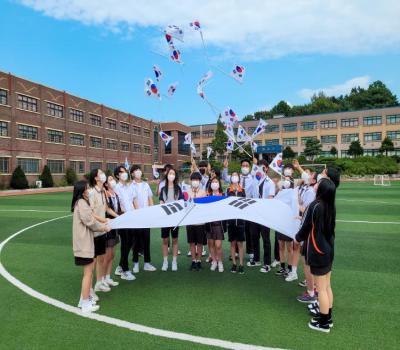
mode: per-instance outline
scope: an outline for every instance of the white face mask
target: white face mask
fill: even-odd
[[[231,178],[231,182],[234,184],[237,184],[239,181],[239,176],[235,175],[234,174]]]
[[[304,172],[303,172],[301,176],[301,177],[304,182],[304,184],[309,185],[310,181],[310,175],[308,173]]]
[[[103,172],[99,177],[100,182],[103,184],[106,182],[107,178],[105,174]]]
[[[197,180],[193,180],[192,179],[191,184],[193,188],[198,188],[200,184],[201,183]]]
[[[170,174],[169,176],[168,174],[168,179],[171,183],[172,182],[175,180],[175,175]]]
[[[120,174],[120,179],[123,181],[127,181],[128,179],[128,174],[125,172]]]
[[[289,180],[286,180],[282,181],[282,186],[285,190],[286,189],[290,188],[290,182]]]
[[[137,179],[141,179],[142,175],[142,171],[141,170],[138,170],[134,171],[134,177]]]
[[[325,177],[322,173],[320,174],[318,174],[317,178],[317,182],[318,182],[323,178]]]
[[[212,183],[211,184],[211,188],[214,192],[215,191],[219,189],[219,183],[214,182]]]
[[[245,175],[249,174],[249,168],[247,167],[242,167],[241,170],[242,174]]]
[[[294,172],[290,169],[285,169],[284,171],[284,175],[287,176],[291,177],[293,173]]]
[[[109,184],[110,188],[114,189],[116,186],[116,181],[115,180],[111,180],[110,182],[109,180]]]

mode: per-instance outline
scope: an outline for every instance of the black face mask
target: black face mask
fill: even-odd
[[[202,175],[204,175],[206,170],[207,169],[201,168],[199,170]]]

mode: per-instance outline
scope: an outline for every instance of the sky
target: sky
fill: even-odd
[[[190,125],[216,122],[216,113],[229,106],[241,117],[256,111],[270,109],[282,99],[293,105],[307,103],[312,95],[320,90],[335,96],[348,93],[353,86],[367,87],[374,80],[381,80],[400,98],[400,2],[389,0],[372,1],[368,0],[282,0],[278,1],[266,0],[184,0],[124,0],[0,0],[0,70],[130,113],[159,122],[176,121]],[[147,77],[155,80],[152,68],[155,63],[162,69],[163,77],[157,88],[165,95],[169,83],[179,82],[175,95],[171,98],[162,96],[160,101],[144,95],[144,82]],[[177,64],[168,59],[168,47],[163,35],[163,29],[171,24],[180,26],[184,31],[184,42],[173,40],[181,52],[183,64]],[[216,107],[213,111],[196,93],[196,84],[207,70],[213,70],[213,77],[205,89],[206,97]],[[228,74],[236,63],[245,67],[244,83],[240,85]],[[199,33],[189,27],[189,22],[200,20],[204,41],[204,48]]]

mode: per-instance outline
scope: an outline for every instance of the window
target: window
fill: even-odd
[[[297,145],[297,138],[284,138],[283,141],[283,145],[289,146],[293,145]]]
[[[26,174],[38,174],[39,172],[39,159],[23,158],[18,158],[17,161],[17,165],[20,166],[25,173]]]
[[[36,98],[30,97],[23,95],[18,94],[18,108],[30,111],[37,112],[38,112],[38,101]]]
[[[351,134],[342,134],[341,137],[341,141],[343,144],[350,143],[354,141],[358,141],[359,139],[359,134],[357,133],[353,133]]]
[[[200,136],[200,131],[193,131],[195,132],[191,132],[192,136],[193,139],[201,137]]]
[[[366,156],[376,156],[380,154],[379,151],[379,149],[364,149],[363,155]]]
[[[267,125],[266,130],[265,128],[266,132],[279,132],[279,125]]]
[[[90,162],[90,171],[94,170],[95,169],[101,169],[102,167],[102,162]]]
[[[63,143],[64,141],[64,132],[56,130],[48,129],[47,132],[47,136],[48,142],[59,143]]]
[[[7,157],[0,157],[0,173],[7,174],[9,173],[9,158]]]
[[[307,130],[313,130],[317,128],[317,122],[313,121],[309,122],[302,122],[301,125],[301,129],[306,131]]]
[[[400,114],[396,114],[398,115],[390,115],[386,116],[386,123],[389,124],[400,124]]]
[[[190,156],[190,145],[184,144],[185,137],[185,133],[178,131],[178,154]]]
[[[117,130],[117,121],[113,119],[106,118],[106,128],[108,129]]]
[[[152,165],[144,165],[143,168],[143,172],[146,173],[152,173]]]
[[[337,142],[337,135],[324,135],[322,136],[321,137],[321,143],[324,144],[336,144]]]
[[[142,152],[141,151],[141,145],[139,144],[133,144],[133,152],[138,153]]]
[[[364,142],[368,142],[379,141],[382,139],[382,133],[380,132],[375,132],[371,133],[364,133]]]
[[[247,129],[247,133],[250,135],[252,135],[256,128],[257,127],[248,127]]]
[[[308,137],[302,137],[301,140],[301,144],[304,145],[305,145],[308,140],[315,140],[318,138],[315,136],[312,136]]]
[[[64,112],[63,114],[64,108],[62,105],[55,104],[50,102],[47,102],[47,114],[51,116],[59,118],[63,118],[64,116]]]
[[[169,144],[164,146],[164,153],[167,154],[171,154],[172,152],[172,144],[174,140],[172,140],[168,143]],[[168,135],[171,136],[171,132],[164,132]]]
[[[140,137],[141,133],[141,128],[137,126],[133,126],[133,134],[135,135],[139,135]]]
[[[107,170],[113,173],[115,168],[116,168],[118,164],[115,162],[109,162],[107,163],[106,164],[106,170]]]
[[[279,139],[272,139],[268,140],[265,140],[265,145],[278,145],[279,143]]]
[[[363,122],[364,126],[381,125],[382,123],[382,117],[380,116],[368,116],[370,117],[365,117],[363,118]]]
[[[213,138],[214,136],[214,130],[205,130],[204,132],[203,130],[203,134],[202,132],[204,138]]]
[[[96,115],[92,114],[90,114],[90,121],[91,125],[97,126],[100,127],[102,126],[102,120],[101,116]]]
[[[91,136],[90,139],[90,147],[97,148],[102,148],[102,139],[98,137],[95,137]]]
[[[254,140],[254,142],[258,145],[256,146],[261,146],[262,145],[262,141],[260,140]],[[211,144],[210,145],[211,147]]]
[[[82,111],[70,108],[70,120],[75,122],[84,123],[84,112]]]
[[[0,136],[9,136],[9,131],[8,127],[9,123],[8,122],[0,121]]]
[[[52,160],[48,159],[47,162],[47,164],[52,174],[63,174],[64,172],[64,160]]]
[[[129,152],[129,143],[127,142],[122,142],[121,140],[120,144],[121,148],[121,151],[124,151]]]
[[[320,121],[320,127],[326,129],[332,128],[336,128],[337,126],[337,120],[328,120],[324,121]]]
[[[106,139],[106,149],[113,150],[117,150],[118,148],[117,141],[115,140],[110,139]]]
[[[23,139],[38,140],[38,128],[36,127],[25,125],[19,124],[18,127],[18,137]]]
[[[3,89],[0,89],[0,104],[7,105],[8,103],[8,91]]]
[[[351,118],[349,119],[341,119],[341,127],[357,127],[359,123],[359,122],[358,118]]]
[[[70,133],[70,144],[73,145],[84,146],[85,144],[85,136],[80,134],[78,134]]]
[[[144,148],[144,154],[151,154],[151,147],[147,145],[145,145]]]
[[[400,130],[396,131],[387,131],[387,137],[388,137],[392,140],[400,140]]]
[[[121,122],[120,124],[121,130],[122,132],[129,133],[129,124]]]
[[[281,125],[283,126],[283,131],[288,132],[292,132],[297,130],[297,124],[295,123],[291,123],[289,124],[285,124]]]
[[[85,173],[85,162],[83,161],[70,161],[70,168],[72,168],[77,174],[81,174]]]
[[[341,153],[341,157],[348,157],[348,150],[342,150]]]
[[[150,130],[149,129],[143,128],[143,136],[146,137],[150,138]]]

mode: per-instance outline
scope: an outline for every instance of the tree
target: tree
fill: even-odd
[[[335,146],[332,146],[330,150],[330,154],[334,157],[336,157],[338,153],[338,152]]]
[[[291,108],[286,101],[281,100],[278,104],[271,109],[270,113],[273,115],[280,115],[289,116],[290,114]]]
[[[322,147],[320,140],[312,138],[307,140],[304,151],[305,156],[311,159],[312,160],[321,153]]]
[[[39,180],[43,181],[42,182],[42,187],[46,188],[48,187],[52,187],[54,186],[54,182],[49,167],[46,165],[45,165],[40,176],[39,175]]]
[[[356,157],[363,155],[364,150],[363,149],[359,140],[355,141],[352,141],[349,147],[348,151],[348,155]]]
[[[293,159],[295,157],[295,153],[290,146],[288,146],[283,150],[282,157],[285,159]]]
[[[13,171],[10,182],[10,187],[14,189],[25,189],[29,187],[29,185],[26,176],[24,172],[20,166],[19,166]]]
[[[386,156],[388,156],[388,152],[394,151],[394,145],[392,141],[389,137],[385,137],[385,138],[382,142],[381,146],[379,150],[380,153],[385,153]]]
[[[214,138],[211,144],[211,146],[213,150],[216,154],[223,155],[226,150],[226,145],[228,138],[224,131],[224,127],[222,122],[218,119],[217,124],[217,126]]]
[[[65,176],[65,179],[68,185],[74,185],[74,184],[77,180],[77,175],[74,169],[69,167],[70,168],[67,168]]]

